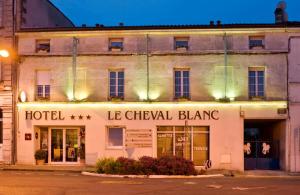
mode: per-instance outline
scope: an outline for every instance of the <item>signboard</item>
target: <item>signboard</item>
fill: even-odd
[[[150,129],[126,129],[125,138],[125,144],[126,148],[151,148],[152,146],[152,130]]]
[[[30,141],[32,138],[32,134],[30,133],[25,133],[25,139],[26,141]]]

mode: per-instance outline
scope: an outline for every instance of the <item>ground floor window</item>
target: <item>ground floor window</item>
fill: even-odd
[[[209,159],[209,127],[193,126],[158,126],[157,131],[157,156],[159,157],[169,155],[174,155],[180,157],[184,157],[184,158],[192,160],[196,166],[204,166],[205,162]]]
[[[107,147],[109,147],[118,148],[123,147],[123,128],[121,127],[108,127],[107,130]]]

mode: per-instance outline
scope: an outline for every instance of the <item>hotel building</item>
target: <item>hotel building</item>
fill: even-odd
[[[291,171],[299,171],[299,115],[299,57],[300,41],[296,37],[300,35],[300,23],[288,22],[283,24],[222,24],[175,26],[125,26],[107,27],[103,26],[47,29],[23,29],[17,33],[19,62],[17,66],[17,91],[18,95],[16,127],[17,153],[17,163],[28,164],[35,164],[34,154],[36,150],[42,149],[48,152],[47,164],[82,164],[93,165],[98,158],[122,156],[132,158],[144,156],[159,157],[165,155],[174,155],[193,160],[196,166],[217,169],[243,170],[256,169],[269,169]]]

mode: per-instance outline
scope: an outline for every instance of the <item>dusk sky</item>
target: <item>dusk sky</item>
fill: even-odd
[[[77,25],[85,24],[92,26],[97,23],[106,25],[107,26],[113,26],[118,25],[119,22],[123,22],[126,25],[151,25],[174,24],[209,24],[209,20],[220,20],[224,23],[274,23],[274,11],[279,0],[52,0],[53,3],[59,8]],[[300,21],[300,0],[286,0],[287,4],[287,10],[290,21]]]

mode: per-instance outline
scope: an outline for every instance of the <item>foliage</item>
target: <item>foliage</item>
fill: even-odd
[[[35,155],[35,159],[38,160],[45,160],[47,156],[47,151],[40,149],[36,151],[34,157]]]
[[[112,158],[107,158],[99,159],[96,164],[97,173],[115,174],[119,174],[152,175],[196,175],[197,173],[194,166],[193,162],[180,157],[170,156],[166,156],[158,158],[155,158],[144,156],[138,160],[130,159],[131,158],[120,157],[116,160]]]
[[[99,159],[96,163],[96,169],[97,173],[116,174],[118,174],[120,171],[120,163],[116,161],[112,158],[102,158],[104,159]]]

